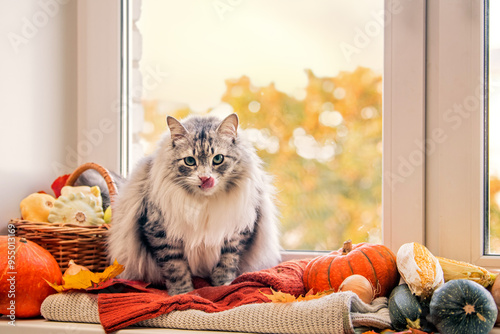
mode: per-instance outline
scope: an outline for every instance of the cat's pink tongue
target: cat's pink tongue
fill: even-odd
[[[201,188],[204,189],[208,189],[213,187],[214,185],[214,178],[212,177],[206,178],[208,177],[200,177],[201,181],[202,181]]]

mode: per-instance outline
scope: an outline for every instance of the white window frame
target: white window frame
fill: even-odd
[[[481,51],[482,25],[481,19],[482,1],[476,0],[386,0],[384,88],[383,105],[384,110],[383,131],[383,243],[396,252],[403,243],[414,241],[427,245],[436,255],[493,266],[498,259],[482,256],[483,181],[482,176],[482,105],[471,113],[467,126],[460,127],[460,133],[443,125],[443,114],[454,101],[463,101],[476,88],[472,82],[479,77],[483,68]],[[78,102],[79,142],[88,140],[85,134],[92,129],[99,129],[99,120],[112,118],[116,125],[103,142],[82,158],[81,162],[94,161],[119,171],[126,171],[118,153],[123,144],[120,140],[120,133],[127,130],[120,127],[120,107],[129,103],[127,99],[121,99],[120,72],[123,64],[120,57],[121,0],[111,0],[106,2],[78,1]],[[454,40],[455,25],[459,25],[462,32],[470,37],[462,44],[447,45],[443,41]],[[472,10],[470,22],[460,22],[456,15],[464,10]],[[313,253],[288,252],[284,258],[315,255]],[[456,85],[456,75],[465,83],[460,89],[449,89],[450,85]],[[465,142],[469,143],[465,151],[456,149]],[[446,186],[449,182],[457,184],[457,191]],[[464,154],[468,157],[466,166],[460,163]],[[448,138],[441,143],[442,136]]]
[[[107,1],[77,1],[77,45],[78,49],[77,62],[77,111],[78,115],[77,150],[79,164],[86,162],[96,162],[107,168],[117,172],[123,172],[120,154],[121,145],[120,136],[122,130],[121,125],[121,109],[123,104],[121,100],[121,42],[120,38],[121,8],[119,0],[111,0]]]
[[[443,0],[428,2],[428,16],[427,127],[427,134],[441,130],[444,140],[428,153],[426,179],[426,233],[427,245],[431,251],[441,256],[470,262],[487,267],[500,267],[500,256],[483,256],[484,228],[484,221],[489,213],[485,205],[485,179],[484,166],[485,150],[483,134],[484,130],[484,17],[485,3],[480,0]]]
[[[385,59],[384,63],[383,118],[383,192],[382,196],[383,206],[383,243],[396,252],[402,244],[413,241],[425,244],[425,153],[419,148],[424,147],[425,135],[425,30],[426,12],[425,1],[412,1],[386,0],[386,26],[384,40]]]

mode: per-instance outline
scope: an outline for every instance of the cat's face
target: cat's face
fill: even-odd
[[[175,174],[174,182],[190,193],[205,196],[209,196],[228,189],[236,184],[241,176],[240,169],[241,153],[237,143],[237,135],[238,119],[236,114],[232,114],[222,121],[212,117],[189,119],[182,124],[170,116],[167,120],[171,133],[172,147],[174,156],[172,162]]]

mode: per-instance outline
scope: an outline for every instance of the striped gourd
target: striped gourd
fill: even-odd
[[[407,330],[408,328],[421,329],[420,318],[422,315],[422,308],[416,296],[413,295],[406,284],[402,284],[394,288],[389,297],[388,304],[388,308],[392,326],[399,331]]]
[[[407,284],[412,293],[424,299],[429,298],[435,289],[444,283],[444,277],[442,268],[437,258],[423,245],[416,242],[410,242],[402,245],[397,253],[397,265],[399,273]]]
[[[478,283],[487,288],[493,284],[496,278],[497,274],[492,273],[484,268],[465,262],[453,260],[441,257],[437,257],[441,266],[443,270],[445,282],[456,279],[466,279],[474,281]]]

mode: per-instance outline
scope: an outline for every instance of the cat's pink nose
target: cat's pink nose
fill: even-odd
[[[213,177],[199,176],[199,178],[201,181],[202,182],[200,187],[204,189],[208,189],[213,187],[214,185],[214,179]]]

